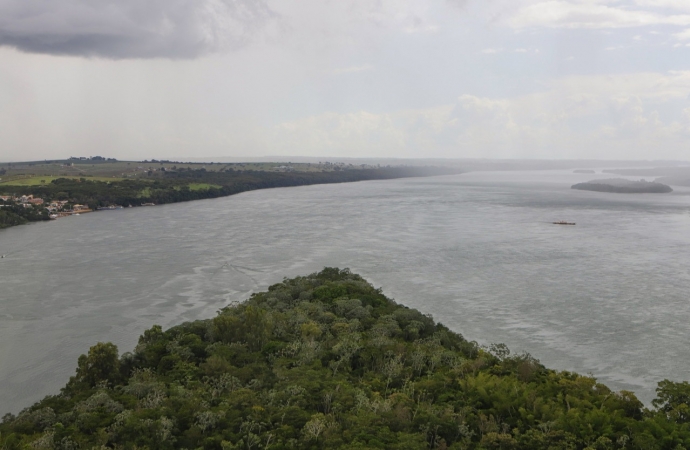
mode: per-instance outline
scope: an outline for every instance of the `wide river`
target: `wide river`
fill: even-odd
[[[74,372],[78,356],[98,341],[114,341],[122,352],[132,350],[140,334],[154,323],[167,327],[184,321],[212,317],[219,308],[288,277],[311,273],[327,266],[350,267],[399,302],[417,308],[478,343],[504,342],[515,351],[527,351],[550,367],[592,374],[614,389],[633,390],[647,404],[653,397],[657,381],[690,379],[690,189],[677,188],[672,194],[611,194],[571,190],[569,185],[596,177],[563,171],[538,172],[479,172],[455,176],[354,183],[256,191],[219,199],[94,213],[0,231],[0,305],[0,413],[17,412],[45,395],[57,392]],[[577,226],[558,226],[550,223],[561,219],[577,222]]]

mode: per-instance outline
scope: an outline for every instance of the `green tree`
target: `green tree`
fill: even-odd
[[[666,379],[658,383],[657,391],[657,398],[651,403],[661,411],[666,413],[678,423],[686,423],[690,422],[690,384],[686,381],[678,383]]]
[[[118,381],[119,377],[119,368],[118,347],[111,343],[104,343],[100,342],[93,346],[89,350],[88,355],[81,355],[78,359],[77,380],[88,384],[93,387],[102,382],[106,382],[111,385]]]

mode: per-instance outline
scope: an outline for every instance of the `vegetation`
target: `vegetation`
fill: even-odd
[[[0,447],[4,449],[36,448],[261,449],[590,449],[690,449],[690,384],[660,382],[654,411],[644,408],[631,392],[614,392],[591,377],[549,370],[528,354],[512,355],[503,344],[484,349],[417,311],[397,304],[350,271],[328,268],[316,274],[283,281],[241,303],[223,308],[214,319],[185,323],[164,331],[157,325],[144,332],[133,352],[120,355],[114,344],[100,342],[79,358],[76,372],[59,395],[48,397],[15,416],[7,415],[0,426]]]
[[[26,209],[23,205],[12,202],[2,202],[0,199],[0,229],[7,228],[12,226],[24,224],[31,221],[36,221],[49,220],[49,215],[47,210],[43,207],[31,206]]]
[[[191,190],[194,191],[202,190],[217,189],[223,188],[221,187],[223,186],[204,183],[191,183],[186,186]]]
[[[0,183],[0,185],[5,185],[4,189],[8,189],[11,186],[38,186],[47,184],[62,178],[77,180],[82,177],[76,176],[44,176],[46,175],[39,176],[28,175],[24,176],[17,176],[7,181]],[[89,181],[96,181],[109,182],[122,180],[124,178],[108,177],[90,177]]]
[[[162,204],[226,196],[252,190],[271,188],[409,177],[453,174],[461,172],[457,169],[436,167],[405,167],[363,168],[330,165],[328,169],[299,171],[237,170],[231,167],[218,170],[207,170],[203,167],[194,169],[174,166],[166,170],[147,171],[144,177],[131,178],[67,177],[53,178],[45,177],[19,178],[15,173],[9,181],[0,184],[0,194],[11,195],[32,195],[47,202],[61,201],[88,206],[92,210],[111,205],[138,206],[144,203]],[[7,220],[0,216],[0,223],[15,225],[25,221]],[[26,217],[29,221],[34,220],[32,217]]]
[[[126,161],[120,161],[110,158],[90,159],[71,158],[66,160],[54,160],[6,163],[0,163],[0,184],[28,178],[44,179],[48,177],[58,178],[63,177],[80,177],[101,178],[103,182],[111,178],[147,178],[150,172],[156,172],[165,170],[180,171],[204,169],[211,172],[221,172],[229,170],[242,171],[257,171],[280,172],[290,171],[303,172],[318,172],[357,168],[374,168],[379,166],[370,164],[358,165],[326,162],[312,163],[256,162],[236,163],[215,163],[211,162],[203,163],[199,162],[195,163],[164,160]]]
[[[648,182],[643,180],[637,181],[633,181],[625,179],[607,179],[603,180],[594,180],[589,182],[576,184],[570,187],[573,189],[595,191],[600,192],[623,193],[668,193],[674,191],[670,186],[656,182]]]

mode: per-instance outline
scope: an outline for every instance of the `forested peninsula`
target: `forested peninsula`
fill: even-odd
[[[386,167],[341,165],[332,164],[316,165],[306,164],[291,166],[271,165],[219,164],[215,165],[160,163],[134,163],[140,170],[131,174],[118,172],[126,169],[123,163],[102,159],[96,164],[64,164],[55,170],[63,171],[75,168],[77,175],[37,175],[28,172],[35,166],[26,165],[22,174],[0,183],[0,229],[29,222],[48,220],[65,215],[111,207],[124,207],[162,204],[221,197],[259,189],[361,181],[457,174],[463,172],[456,168],[428,166],[390,166]],[[78,166],[92,167],[97,176],[89,174]],[[112,175],[116,171],[119,176]]]
[[[282,281],[242,303],[225,306],[215,318],[185,323],[166,330],[156,325],[142,334],[134,351],[119,355],[115,344],[98,343],[78,359],[76,372],[59,394],[46,398],[16,415],[7,414],[0,425],[0,448],[9,450],[29,448],[64,449],[92,448],[135,449],[460,449],[690,449],[690,384],[665,381],[659,383],[653,409],[647,409],[631,392],[614,392],[591,377],[548,369],[528,354],[513,355],[504,345],[481,347],[417,311],[396,303],[354,273],[329,267],[319,273]]]
[[[643,180],[635,181],[617,178],[615,179],[609,179],[595,180],[583,183],[579,183],[571,186],[572,189],[593,191],[600,192],[623,193],[668,193],[674,191],[670,186],[656,182],[648,182]]]

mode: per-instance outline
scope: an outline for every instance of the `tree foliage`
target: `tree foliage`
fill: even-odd
[[[163,204],[227,196],[247,191],[270,188],[302,186],[309,185],[424,176],[441,175],[460,173],[459,169],[438,167],[386,167],[382,168],[350,168],[334,171],[312,172],[277,172],[245,170],[241,171],[208,171],[204,169],[157,172],[153,177],[107,181],[92,180],[87,177],[76,178],[58,178],[49,183],[32,186],[16,186],[9,184],[0,185],[0,193],[15,194],[19,191],[24,194],[30,194],[48,201],[64,200],[74,204],[88,205],[92,209],[109,205],[138,206],[144,203]],[[5,208],[0,208],[0,228],[21,224],[28,221],[49,220],[48,212],[42,206],[25,210],[20,206],[15,205]],[[195,185],[208,186],[203,189],[190,189]]]
[[[6,416],[0,428],[0,449],[34,448],[273,449],[667,449],[690,448],[690,429],[687,423],[688,383],[660,382],[655,410],[646,410],[631,392],[614,392],[591,377],[549,370],[528,354],[512,355],[504,344],[485,349],[418,312],[393,302],[359,276],[347,270],[328,268],[319,273],[283,281],[241,303],[223,308],[214,319],[184,323],[165,331],[157,325],[144,332],[133,352],[118,356],[115,345],[100,342],[79,359],[76,374],[58,396],[50,396],[14,416]]]
[[[49,220],[49,214],[47,210],[41,206],[36,206],[24,207],[23,205],[12,202],[0,202],[0,229],[23,224],[32,221],[40,221]]]
[[[111,384],[115,383],[119,378],[119,370],[120,366],[117,347],[111,343],[98,343],[89,349],[88,355],[81,355],[78,360],[78,364],[76,380],[86,383],[90,386],[94,387],[102,383]]]

